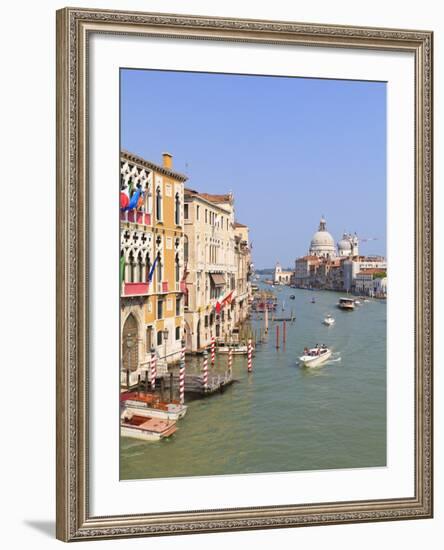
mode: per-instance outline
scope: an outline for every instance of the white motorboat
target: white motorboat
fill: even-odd
[[[332,326],[335,322],[335,320],[332,316],[331,314],[327,314],[323,320],[323,323],[328,326]]]
[[[299,359],[301,364],[306,367],[315,367],[319,366],[327,361],[330,357],[333,351],[325,346],[319,346],[314,348],[306,348],[303,355]]]
[[[166,420],[138,415],[125,410],[121,416],[121,435],[127,437],[149,441],[157,441],[169,437],[174,434],[177,429],[175,421]]]
[[[340,298],[338,304],[337,304],[339,308],[348,311],[353,311],[355,308],[355,300],[352,298],[346,298],[342,297],[344,298]]]
[[[358,299],[357,298],[354,302],[356,306],[357,305],[359,306],[361,305],[361,301]]]

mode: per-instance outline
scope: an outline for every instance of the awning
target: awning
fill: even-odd
[[[218,273],[210,273],[210,276],[214,285],[217,286],[225,286],[225,278],[222,274]]]

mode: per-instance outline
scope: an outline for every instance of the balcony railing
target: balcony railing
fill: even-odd
[[[157,292],[158,293],[168,293],[169,291],[169,285],[168,281],[164,281],[162,282],[158,282],[156,286]]]
[[[147,295],[149,291],[149,283],[145,282],[135,282],[131,283],[123,283],[122,296],[140,296]]]
[[[151,218],[151,214],[133,210],[132,211],[120,212],[120,221],[135,223],[143,225],[151,225],[152,221]]]

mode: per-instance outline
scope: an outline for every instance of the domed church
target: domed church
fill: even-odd
[[[331,234],[327,231],[326,226],[326,221],[323,216],[321,218],[318,231],[314,234],[311,240],[309,251],[309,255],[325,258],[332,258],[336,256],[336,249],[334,240]]]

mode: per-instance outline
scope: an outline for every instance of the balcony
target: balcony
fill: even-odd
[[[145,282],[138,282],[136,283],[124,283],[123,286],[122,296],[141,296],[148,295],[149,289],[149,283]]]
[[[124,222],[128,222],[135,223],[143,225],[151,225],[152,221],[151,218],[151,214],[133,210],[132,211],[120,212],[120,221]]]
[[[158,293],[168,293],[169,291],[169,285],[168,281],[164,281],[162,282],[158,282],[156,286],[157,292]]]

